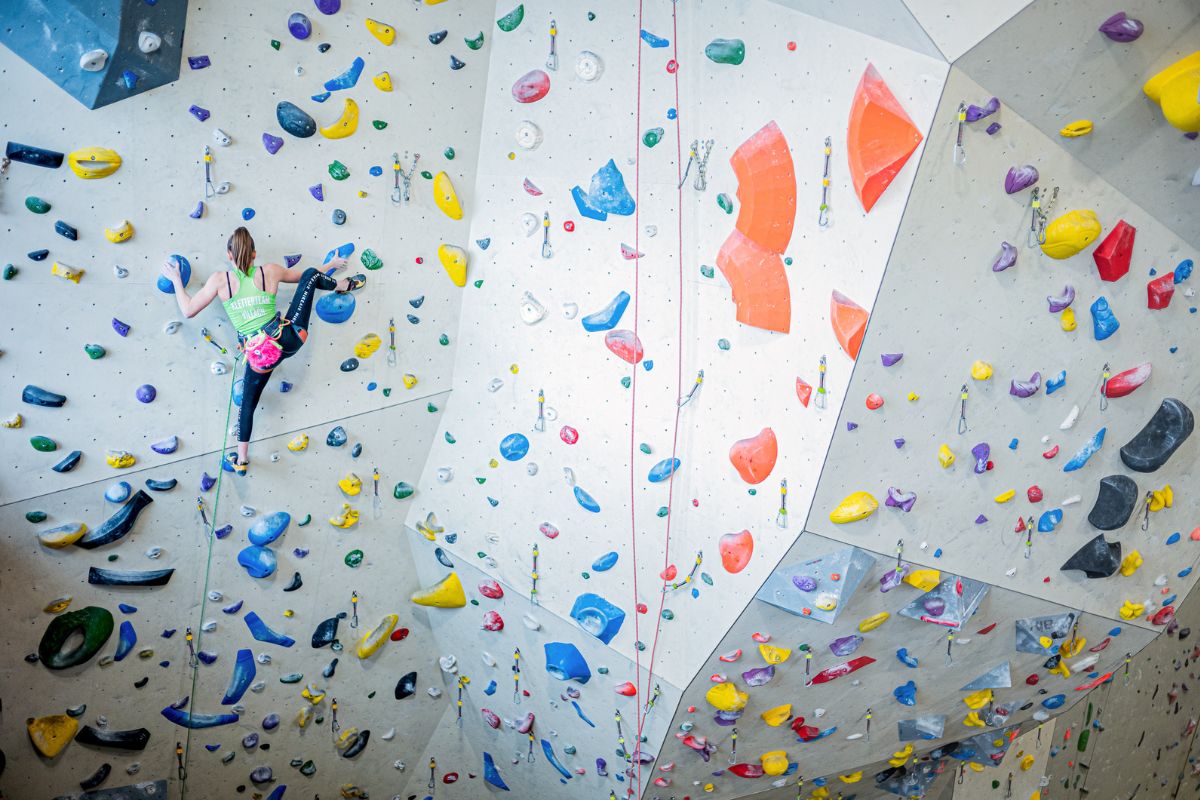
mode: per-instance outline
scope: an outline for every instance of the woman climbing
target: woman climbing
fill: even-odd
[[[273,371],[280,361],[296,354],[307,340],[309,321],[317,289],[342,293],[359,289],[366,283],[365,274],[336,280],[314,268],[300,270],[269,263],[257,268],[254,264],[256,255],[254,242],[246,227],[238,227],[227,242],[227,257],[234,269],[213,274],[196,294],[189,296],[183,285],[179,265],[171,258],[162,265],[162,274],[171,281],[180,310],[188,318],[195,317],[218,297],[237,332],[239,344],[246,358],[242,397],[237,424],[237,449],[226,456],[227,468],[243,476],[248,466],[248,447],[253,425],[253,415]],[[285,317],[276,310],[276,296],[280,283],[299,284]],[[333,270],[339,269],[347,262],[339,257],[325,265]]]

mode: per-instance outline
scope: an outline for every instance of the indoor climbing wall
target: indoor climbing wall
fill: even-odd
[[[471,208],[479,120],[493,23],[490,10],[457,4],[430,6],[324,2],[302,8],[274,3],[244,9],[221,3],[190,4],[180,80],[89,113],[5,49],[0,54],[10,111],[3,124],[11,160],[0,183],[5,271],[5,471],[0,480],[1,605],[12,624],[4,629],[1,787],[8,797],[67,796],[85,787],[133,787],[124,797],[169,796],[281,795],[398,791],[429,779],[422,760],[447,707],[427,612],[407,599],[420,585],[402,525],[449,390],[460,293],[436,255],[441,244],[466,243],[460,207]],[[317,311],[306,348],[278,369],[257,412],[249,477],[235,477],[219,466],[236,384],[234,333],[217,305],[189,321],[155,284],[161,261],[175,253],[190,263],[192,292],[224,264],[224,241],[240,223],[251,228],[261,261],[318,267],[334,247],[369,278],[347,322]],[[286,100],[312,117],[322,133],[295,137],[277,107]],[[30,146],[67,155],[59,169],[30,164]],[[115,173],[87,179],[88,164],[114,162],[110,153],[85,148],[108,148],[121,158]],[[66,397],[62,406],[29,403],[46,397],[26,385]],[[84,647],[65,657],[72,653],[76,628],[88,632]],[[156,585],[102,585],[103,579]]]

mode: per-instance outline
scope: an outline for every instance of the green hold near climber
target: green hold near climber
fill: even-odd
[[[365,284],[366,276],[361,274],[337,280],[314,268],[290,268],[274,263],[255,266],[256,253],[253,239],[246,227],[238,227],[227,242],[227,257],[232,269],[214,273],[194,295],[189,295],[184,286],[178,262],[170,258],[162,265],[162,275],[171,282],[180,311],[188,318],[195,317],[218,297],[238,335],[239,348],[246,360],[242,399],[238,416],[236,452],[227,453],[223,468],[244,476],[248,466],[248,446],[252,430],[254,413],[274,368],[283,360],[295,355],[307,340],[309,321],[317,290],[344,292],[357,290]],[[284,316],[276,308],[279,285],[298,284],[295,294]],[[347,262],[340,258],[327,262],[330,272],[342,268]]]

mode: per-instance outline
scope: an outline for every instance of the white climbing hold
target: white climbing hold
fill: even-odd
[[[521,216],[520,221],[527,237],[531,236],[541,228],[540,220],[533,214],[527,212]]]
[[[579,307],[577,303],[569,302],[562,304],[562,313],[564,318],[568,320],[572,320],[578,315]]]
[[[1073,495],[1061,501],[1060,505],[1065,506],[1081,503],[1081,495]]]
[[[498,378],[494,378],[488,383],[487,388],[490,393],[494,393],[500,389],[503,385],[503,381]]]
[[[83,54],[80,58],[79,65],[82,70],[90,72],[100,72],[104,67],[108,58],[108,53],[102,49],[93,49]]]
[[[1158,587],[1166,586],[1168,582],[1168,578],[1165,574],[1161,574],[1154,580],[1154,585]]]
[[[166,323],[163,329],[164,334],[168,335],[172,335],[178,332],[182,326],[182,321],[173,320]]]
[[[241,515],[245,517],[253,517],[257,513],[255,508],[251,506],[247,505],[242,505],[239,510]]]
[[[1194,174],[1192,180],[1192,186],[1200,186],[1200,168]]]
[[[1015,576],[1016,572],[1017,572],[1016,568],[1011,568],[1005,572],[1006,576],[1011,578],[1011,577]]]
[[[496,660],[488,651],[483,651],[481,654],[481,659],[485,666],[491,667],[495,667],[497,664]]]
[[[585,82],[594,82],[602,75],[604,67],[603,62],[599,55],[591,51],[584,50],[578,55],[575,66],[575,72],[578,78]]]
[[[1074,405],[1063,422],[1059,426],[1060,430],[1067,430],[1073,427],[1079,415],[1079,405]]]
[[[231,143],[231,137],[220,128],[216,128],[213,132],[213,137],[216,143],[220,146],[229,146]]]
[[[437,687],[430,687],[427,691],[429,696],[436,699],[442,695],[442,690]]]
[[[277,451],[273,452],[269,455],[269,460],[273,463],[277,463],[280,459],[280,455]]]
[[[647,225],[644,230],[646,234],[649,238],[653,238],[657,235],[658,231],[657,226],[653,225]]]
[[[208,592],[208,599],[214,602],[218,602],[223,599],[223,594],[218,590],[212,590]]]
[[[543,135],[541,129],[534,122],[527,120],[523,120],[519,125],[515,134],[516,141],[519,147],[526,150],[533,150],[537,148],[543,140]]]
[[[118,265],[114,265],[113,269],[115,276],[119,279],[123,279],[129,276],[130,271],[122,266]]]
[[[406,769],[406,765],[404,761],[400,760],[396,760],[393,764],[394,768],[399,771],[403,771]],[[394,729],[392,732],[394,736]]]
[[[210,364],[210,370],[214,376],[219,376],[224,375],[228,373],[229,369],[228,365],[224,361],[217,359]]]
[[[534,462],[529,462],[526,466],[527,475],[531,477],[536,475],[538,472],[538,465]]]
[[[457,659],[452,653],[439,658],[439,664],[442,670],[451,674],[456,674],[458,670],[457,663]]]
[[[217,626],[217,622],[214,620],[208,620],[203,622],[200,629],[204,632],[212,632],[216,630]]]
[[[138,47],[141,52],[145,54],[149,54],[155,52],[161,48],[162,41],[160,36],[150,31],[143,31],[139,34],[138,43]]]
[[[846,737],[847,741],[853,741],[862,738],[863,734],[859,733],[855,733],[850,735]]]
[[[528,630],[535,631],[540,630],[542,626],[538,620],[530,614],[525,614],[522,619],[523,623]]]
[[[163,552],[162,547],[155,546],[146,550],[144,554],[147,558],[152,559],[156,559],[160,558]]]

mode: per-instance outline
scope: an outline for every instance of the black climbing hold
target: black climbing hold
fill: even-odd
[[[99,730],[89,725],[85,725],[74,738],[77,743],[128,751],[140,751],[145,749],[150,738],[150,732],[145,728],[117,731]]]
[[[417,672],[413,671],[403,676],[398,682],[395,688],[395,699],[400,700],[412,696],[416,692]]]
[[[331,219],[334,224],[339,226],[345,224],[347,216],[344,210],[337,208],[339,209],[334,209],[331,215]]]
[[[320,53],[326,53],[331,49],[331,45],[328,43],[320,43],[317,48]]]
[[[160,570],[140,571],[122,571],[91,567],[89,571],[88,584],[111,586],[134,586],[145,587],[166,585],[169,581],[174,572],[173,568]]]
[[[22,392],[22,401],[28,404],[46,407],[62,407],[65,403],[67,399],[65,396],[45,390],[33,385],[26,385]]]
[[[1122,545],[1118,542],[1107,542],[1103,534],[1099,534],[1074,553],[1061,567],[1060,571],[1080,570],[1090,579],[1110,577],[1119,569],[1122,557]]]
[[[1098,496],[1088,518],[1089,523],[1098,530],[1107,531],[1119,529],[1127,523],[1137,504],[1139,496],[1137,483],[1125,475],[1110,475],[1101,479]]]
[[[134,683],[135,688],[139,689],[143,688],[148,685],[149,679],[148,677],[143,677]]]
[[[49,254],[49,249],[40,249],[27,253],[27,257],[34,261],[39,262],[45,260]]]
[[[334,658],[326,668],[322,672],[323,677],[327,678],[331,678],[335,673],[339,660],[338,658]]]
[[[110,611],[100,607],[90,606],[53,617],[39,643],[35,661],[39,659],[49,670],[60,670],[86,663],[104,646],[114,630],[114,619]],[[62,652],[63,645],[77,633],[82,634],[82,643],[68,651]]]
[[[72,452],[64,458],[57,464],[52,467],[53,471],[60,473],[65,473],[70,471],[77,466],[81,459],[82,452],[77,450]]]
[[[298,590],[303,584],[300,572],[295,571],[292,579],[289,583],[283,590],[285,592],[290,592]]]
[[[145,483],[150,490],[163,492],[172,490],[178,483],[177,479],[172,478],[164,480],[147,479]]]
[[[365,748],[368,742],[370,735],[370,730],[363,730],[355,736],[351,743],[342,754],[343,758],[351,759],[360,754]]]
[[[61,220],[56,221],[54,226],[56,233],[70,240],[74,241],[78,239],[78,233],[77,229]]]
[[[331,447],[339,447],[344,445],[349,440],[345,430],[342,426],[338,425],[330,431],[326,438],[327,445]]]
[[[1055,654],[1045,661],[1042,667],[1048,670],[1052,670],[1058,667],[1062,659],[1061,654]]]
[[[87,791],[97,788],[105,781],[111,772],[111,765],[107,763],[103,763],[91,776],[79,782],[80,788]]]
[[[352,458],[357,458],[361,455],[362,449],[362,443],[356,443],[352,449],[351,454]]]
[[[1182,641],[1190,636],[1190,627],[1182,627],[1178,632],[1178,637],[1180,641]]]
[[[9,141],[6,147],[6,158],[18,162],[36,166],[55,169],[61,166],[65,157],[63,153]]]
[[[432,45],[439,45],[445,40],[448,34],[448,30],[441,30],[428,35],[428,39]]]
[[[1194,417],[1192,411],[1182,402],[1173,398],[1165,398],[1156,412],[1139,433],[1120,449],[1120,457],[1127,467],[1138,472],[1152,472],[1160,468],[1188,438],[1194,430]]]
[[[312,635],[311,644],[313,648],[320,648],[330,644],[335,640],[339,621],[338,617],[332,617],[323,621],[317,626]]]
[[[143,491],[139,489],[129,501],[116,512],[98,528],[87,533],[74,544],[79,547],[89,550],[118,541],[129,533],[143,509],[153,502],[152,498]]]
[[[462,69],[465,65],[465,62],[452,55],[450,57],[450,68],[455,71]]]
[[[360,363],[358,359],[354,357],[350,357],[341,363],[340,368],[341,372],[351,372],[357,369]]]
[[[294,104],[288,101],[282,101],[277,106],[277,120],[282,128],[290,134],[298,138],[308,138],[314,135],[317,130],[316,122],[311,116]]]

